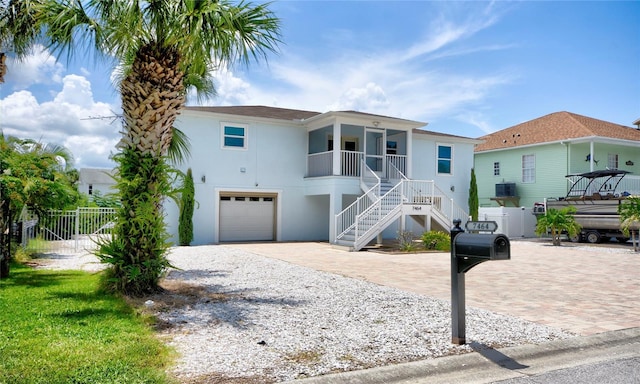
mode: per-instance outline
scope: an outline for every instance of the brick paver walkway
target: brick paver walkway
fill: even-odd
[[[613,249],[567,244],[557,248],[547,243],[523,241],[511,241],[511,260],[486,262],[475,267],[466,274],[466,305],[515,316],[535,322],[568,330],[583,335],[640,326],[640,254],[628,249]],[[393,254],[370,252],[348,252],[325,243],[263,243],[225,245],[319,270],[331,272],[450,301],[450,257],[448,253]]]

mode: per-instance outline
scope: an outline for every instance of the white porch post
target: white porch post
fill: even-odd
[[[329,238],[331,243],[335,243],[337,234],[336,231],[336,217],[342,210],[342,194],[334,190],[330,192],[329,197],[330,201],[329,202],[330,217],[329,230]]]
[[[592,141],[590,141],[590,172],[593,172],[594,170],[594,156],[595,158],[594,151],[594,142]]]
[[[409,179],[413,179],[412,170],[412,139],[413,133],[412,135],[412,130],[407,131],[406,146],[407,150],[406,169],[406,175]]]
[[[340,175],[341,173],[341,127],[339,122],[335,121],[333,125],[333,149],[332,158],[333,162],[332,173],[334,175]]]

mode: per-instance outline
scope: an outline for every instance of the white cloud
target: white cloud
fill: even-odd
[[[86,119],[90,117],[113,116],[112,106],[106,103],[93,101],[90,83],[83,76],[69,75],[62,79],[62,88],[52,100],[39,103],[31,92],[25,90],[12,93],[0,101],[0,113],[2,117],[2,129],[4,134],[62,145],[69,149],[74,155],[76,162],[75,167],[111,167],[112,164],[108,158],[119,138],[119,122],[112,123],[111,119]]]
[[[5,76],[5,82],[13,84],[13,90],[23,89],[35,84],[47,84],[58,83],[62,81],[62,74],[64,71],[64,66],[56,61],[56,60],[42,45],[38,45],[33,48],[33,53],[22,60],[18,60],[11,56],[7,61],[7,72]]]

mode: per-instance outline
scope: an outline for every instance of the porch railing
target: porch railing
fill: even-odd
[[[329,176],[333,175],[333,151],[325,151],[307,155],[307,177],[314,177]],[[364,158],[364,152],[340,150],[340,175],[345,176],[360,177],[364,169],[361,165]],[[403,174],[406,174],[407,155],[386,155],[387,166],[387,170],[389,178],[396,178],[394,172],[398,171]],[[390,163],[394,167],[389,167]]]

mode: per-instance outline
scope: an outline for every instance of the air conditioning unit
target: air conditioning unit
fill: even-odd
[[[498,197],[515,197],[516,195],[516,184],[514,183],[500,183],[495,185],[495,196]]]

